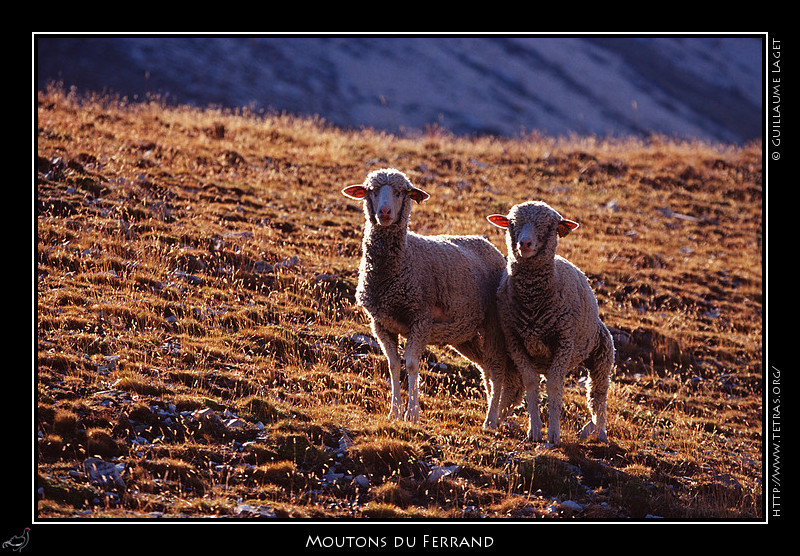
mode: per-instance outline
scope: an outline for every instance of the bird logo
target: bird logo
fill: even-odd
[[[21,535],[16,535],[6,541],[2,545],[3,549],[10,548],[15,551],[19,552],[28,544],[29,540],[29,534],[30,528],[26,527]]]

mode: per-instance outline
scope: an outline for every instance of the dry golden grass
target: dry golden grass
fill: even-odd
[[[238,516],[240,503],[269,507],[278,518],[587,518],[745,519],[762,517],[762,146],[737,147],[663,138],[604,140],[592,137],[457,138],[437,129],[409,138],[369,130],[343,131],[316,120],[107,98],[79,98],[53,87],[38,96],[36,232],[37,324],[38,517]],[[384,358],[351,340],[354,333],[368,334],[367,321],[353,304],[363,220],[361,208],[338,193],[344,185],[361,181],[369,170],[388,166],[400,168],[433,197],[412,214],[412,228],[421,233],[484,233],[504,252],[503,236],[483,218],[525,199],[543,199],[583,227],[560,244],[560,252],[587,272],[598,298],[602,317],[614,331],[618,354],[609,405],[609,445],[577,442],[576,433],[588,415],[578,376],[570,378],[565,398],[563,446],[547,450],[525,443],[523,409],[497,434],[480,429],[486,405],[477,371],[447,348],[431,347],[422,377],[422,421],[415,425],[386,420],[389,395]],[[81,470],[81,462],[92,454],[121,466],[125,488],[96,485]],[[441,466],[456,471],[436,481],[428,473]],[[237,426],[197,416],[204,411]]]

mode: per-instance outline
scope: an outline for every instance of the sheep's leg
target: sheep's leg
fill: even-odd
[[[483,428],[487,430],[492,430],[497,428],[508,404],[503,397],[506,381],[508,356],[503,331],[497,317],[497,311],[494,307],[489,310],[483,333],[484,342],[482,367],[487,395],[488,406]]]
[[[419,414],[420,410],[419,403],[419,358],[407,355],[405,359],[406,365],[406,369],[408,376],[408,388],[409,392],[408,401],[408,406],[404,416],[404,420],[415,423],[419,422]]]
[[[588,367],[589,375],[587,382],[587,400],[592,420],[584,426],[580,434],[580,439],[584,440],[594,434],[600,442],[607,442],[606,422],[607,418],[607,397],[610,384],[610,378],[614,361],[614,354],[613,341],[608,331],[602,335],[601,343]]]
[[[521,377],[512,360],[508,358],[505,369],[503,385],[499,406],[499,418],[502,420],[507,418],[511,413],[514,408],[522,399],[524,388],[522,384]]]
[[[482,369],[484,386],[486,390],[488,404],[486,416],[483,425],[484,430],[492,430],[497,428],[499,419],[500,401],[503,389],[504,377],[504,369],[501,362],[499,364],[495,353],[491,351],[491,347],[487,346],[485,357],[483,361],[479,363]],[[502,358],[506,355],[501,354]]]
[[[560,424],[563,401],[564,383],[569,366],[569,356],[572,351],[571,344],[562,345],[554,355],[553,361],[550,367],[546,373],[547,381],[548,407],[548,432],[547,443],[551,445],[556,445],[560,443]]]
[[[542,438],[542,424],[539,412],[539,388],[540,376],[533,361],[527,351],[521,338],[516,334],[514,330],[504,326],[506,345],[510,361],[508,363],[507,375],[518,372],[526,397],[526,403],[529,417],[528,438],[534,442],[540,442]],[[510,391],[505,395],[507,400],[510,396],[511,391],[507,384],[505,388]]]
[[[554,373],[547,374],[548,416],[548,428],[547,443],[551,445],[556,445],[560,443],[560,426],[561,414],[563,403],[564,381],[562,377],[558,376]]]
[[[487,393],[488,399],[488,405],[486,417],[482,427],[486,430],[493,430],[497,428],[499,419],[500,406],[500,402],[503,386],[503,381],[501,377],[498,377],[496,371],[487,371],[488,377]]]
[[[402,402],[400,376],[401,370],[401,361],[399,355],[398,335],[390,333],[375,323],[373,325],[373,331],[379,343],[384,354],[387,358],[391,381],[391,404],[388,416],[389,419],[399,418],[402,414]]]
[[[539,388],[540,376],[531,367],[527,366],[522,371],[522,380],[526,393],[527,408],[529,417],[528,439],[534,442],[541,442],[542,438],[542,425],[541,418],[539,414]]]
[[[587,399],[591,416],[591,420],[580,430],[579,439],[585,440],[594,435],[600,441],[607,442],[606,421],[606,415],[607,395],[609,384],[607,372],[605,377],[598,377],[596,372],[590,372],[586,383],[587,393]]]
[[[423,323],[412,328],[406,340],[405,351],[404,355],[406,371],[408,376],[408,406],[404,417],[406,421],[417,423],[419,419],[420,408],[419,401],[419,368],[422,355],[427,344],[427,340],[429,335],[430,325]]]
[[[401,367],[399,356],[389,357],[389,367],[391,382],[391,405],[388,417],[391,419],[400,418],[402,414],[402,400],[400,379]]]
[[[498,401],[502,388],[502,375],[498,376],[498,372],[491,362],[487,362],[484,356],[483,350],[477,340],[472,341],[457,345],[455,349],[462,355],[480,368],[482,380],[488,404],[487,414],[483,424],[483,428],[488,430],[497,428],[498,414]]]

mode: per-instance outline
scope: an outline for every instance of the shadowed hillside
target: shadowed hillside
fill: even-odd
[[[596,35],[570,37],[536,36],[241,36],[227,37],[149,36],[38,36],[36,42],[37,82],[40,89],[55,79],[84,91],[109,91],[135,99],[156,91],[174,103],[232,108],[241,106],[300,115],[316,114],[339,126],[366,127],[395,132],[440,124],[457,135],[487,134],[514,137],[532,130],[555,136],[572,133],[646,136],[651,133],[743,144],[762,136],[764,36],[632,36]]]

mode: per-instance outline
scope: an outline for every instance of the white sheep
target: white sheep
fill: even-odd
[[[404,361],[408,377],[408,403],[404,418],[415,423],[419,418],[418,384],[420,359],[426,346],[430,344],[449,345],[481,369],[489,403],[484,428],[495,428],[499,418],[513,402],[520,401],[522,393],[519,377],[515,373],[508,388],[503,389],[506,365],[509,361],[497,317],[496,291],[505,269],[505,257],[486,238],[478,236],[423,236],[407,230],[413,201],[420,203],[430,198],[427,193],[413,186],[404,173],[394,169],[383,169],[370,172],[363,183],[346,187],[341,191],[347,197],[364,201],[365,224],[356,301],[370,316],[372,330],[387,358],[391,377],[391,401],[390,418],[399,418],[402,413],[400,381],[401,359],[399,353],[398,334],[405,337]]]
[[[540,375],[545,375],[547,384],[548,426],[547,442],[552,445],[560,443],[560,420],[564,381],[568,371],[580,365],[588,368],[587,395],[592,420],[579,433],[582,440],[594,434],[600,441],[607,441],[606,422],[607,396],[614,359],[614,347],[611,333],[600,320],[597,301],[585,275],[573,264],[556,254],[557,240],[578,227],[577,223],[562,218],[554,209],[542,202],[527,202],[513,206],[507,216],[495,214],[486,218],[505,231],[508,254],[507,272],[498,289],[498,309],[509,353],[521,375],[526,392],[529,417],[528,437],[535,442],[541,442],[541,422],[538,408]]]

